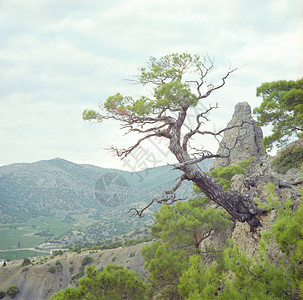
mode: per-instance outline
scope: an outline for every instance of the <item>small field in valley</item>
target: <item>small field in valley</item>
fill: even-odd
[[[46,255],[50,253],[48,252],[41,251],[27,250],[9,250],[11,251],[6,251],[0,252],[0,260],[12,260],[21,259],[29,257],[36,257]]]
[[[72,230],[81,228],[81,226],[75,226],[74,224],[62,221],[62,218],[39,217],[31,219],[27,222],[23,223],[10,224],[0,225],[0,255],[0,259],[13,259],[31,256],[37,256],[45,253],[34,251],[36,249],[29,249],[34,248],[50,239],[54,240],[58,239],[59,240],[61,236]],[[6,251],[1,251],[2,250],[8,250]]]

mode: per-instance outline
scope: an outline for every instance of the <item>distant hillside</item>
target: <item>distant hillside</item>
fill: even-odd
[[[32,260],[32,264],[22,267],[22,260],[12,262],[8,263],[6,267],[0,267],[0,290],[6,291],[10,285],[17,285],[21,292],[14,299],[27,300],[31,300],[35,299],[44,300],[49,299],[51,295],[63,289],[76,284],[79,278],[84,275],[86,266],[82,266],[83,259],[88,256],[93,260],[90,264],[95,264],[98,270],[109,264],[115,264],[124,266],[125,268],[133,270],[142,276],[146,276],[146,271],[144,268],[144,261],[140,250],[148,243],[144,243],[133,246],[127,247],[122,247],[115,249],[92,251],[86,251],[79,254],[67,252],[60,256],[60,255],[54,257],[50,256],[46,256]],[[11,299],[8,295],[4,299]]]
[[[173,170],[173,166],[164,166],[152,168],[135,173],[119,170],[102,168],[97,166],[76,164],[63,159],[55,159],[26,164],[16,164],[0,167],[0,223],[5,224],[24,222],[34,217],[45,216],[54,216],[67,217],[77,222],[79,218],[85,216],[94,223],[99,221],[99,229],[103,228],[103,234],[106,239],[105,229],[111,229],[118,234],[123,234],[136,227],[150,223],[152,213],[157,207],[153,206],[143,219],[134,218],[130,219],[128,212],[130,208],[143,206],[150,201],[155,194],[160,194],[165,190],[171,189],[174,185],[176,178],[181,175],[179,170]],[[181,198],[190,196],[192,188],[192,183],[185,182],[178,191]],[[123,188],[126,192],[121,196],[118,184],[111,185],[106,180],[110,178],[117,178],[118,174],[120,181],[125,182]],[[104,198],[104,202],[96,200],[96,185],[99,181],[99,196]],[[200,166],[205,170],[209,170],[209,164]],[[107,193],[111,193],[111,199],[106,198]]]

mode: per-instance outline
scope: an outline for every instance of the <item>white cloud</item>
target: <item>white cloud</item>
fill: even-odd
[[[0,165],[15,162],[32,161],[54,157],[62,157],[78,162],[88,162],[110,167],[121,167],[121,163],[101,148],[114,144],[122,147],[135,141],[136,136],[122,137],[118,125],[104,122],[101,126],[90,125],[81,121],[81,113],[86,108],[97,108],[98,103],[120,90],[123,94],[139,95],[145,90],[127,81],[150,56],[159,56],[174,52],[208,53],[215,56],[217,69],[212,80],[229,69],[229,58],[234,66],[246,65],[232,75],[223,90],[206,99],[205,104],[219,102],[222,109],[214,114],[214,122],[218,128],[223,127],[233,114],[233,106],[239,101],[249,101],[254,108],[261,102],[255,96],[255,88],[263,82],[282,79],[296,79],[302,75],[302,60],[300,66],[302,47],[299,43],[302,25],[299,0],[240,1],[160,0],[73,1],[63,0],[30,1],[12,0],[1,0],[0,5],[0,74],[1,78],[0,97],[0,129],[2,138],[0,142]]]

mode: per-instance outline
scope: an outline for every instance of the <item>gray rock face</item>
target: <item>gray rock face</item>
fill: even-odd
[[[219,148],[217,154],[227,155],[230,150],[230,156],[226,158],[217,158],[214,163],[212,169],[220,167],[225,167],[231,164],[236,164],[241,161],[250,159],[252,157],[257,157],[265,154],[265,150],[263,149],[262,144],[263,134],[261,128],[257,125],[255,120],[252,118],[250,105],[246,102],[241,102],[236,105],[234,113],[231,120],[227,125],[227,128],[232,128],[224,132],[223,140],[220,143]]]

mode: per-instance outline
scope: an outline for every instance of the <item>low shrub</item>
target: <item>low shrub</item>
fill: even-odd
[[[53,265],[49,267],[47,271],[53,274],[56,272],[56,267]]]
[[[15,298],[16,296],[20,291],[18,287],[14,285],[12,285],[8,287],[6,293],[8,295],[12,298]]]
[[[272,162],[272,166],[275,171],[279,173],[284,174],[289,170],[293,168],[300,168],[300,167],[303,162],[303,146],[298,145],[294,145],[285,148],[279,153],[277,155]]]
[[[55,263],[56,268],[61,271],[63,269],[63,265],[62,264],[58,259]]]
[[[129,254],[129,257],[134,257],[136,253],[136,251],[132,252]]]
[[[85,257],[84,257],[81,264],[83,265],[81,266],[85,266],[93,262],[93,258],[88,256],[87,256]]]
[[[31,260],[29,258],[25,258],[22,263],[22,267],[26,266],[31,264]]]

